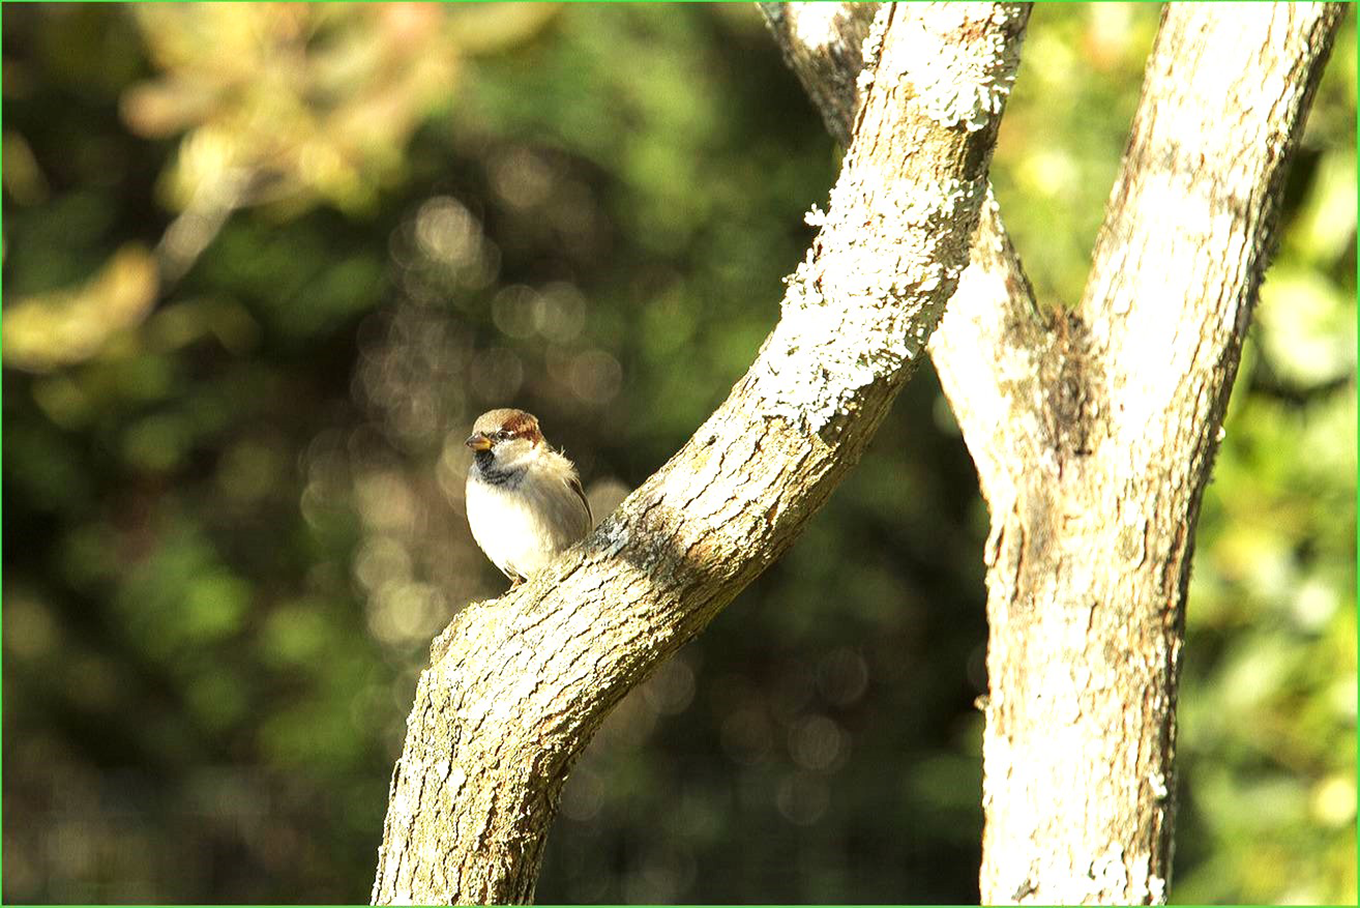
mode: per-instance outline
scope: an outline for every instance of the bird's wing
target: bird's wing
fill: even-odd
[[[593,514],[579,478],[574,474],[568,476],[567,483],[573,492],[577,495],[585,509],[588,518],[587,533],[594,524]]]

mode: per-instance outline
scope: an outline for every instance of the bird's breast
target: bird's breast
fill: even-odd
[[[584,509],[574,492],[563,483],[528,473],[517,483],[491,484],[479,477],[474,469],[469,475],[466,488],[466,506],[471,531],[479,546],[498,567],[526,577],[536,573],[559,553],[582,537],[589,528]]]

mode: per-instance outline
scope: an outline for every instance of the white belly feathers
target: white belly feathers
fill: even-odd
[[[476,478],[475,471],[469,477],[466,486],[466,503],[471,531],[477,543],[498,568],[508,575],[529,578],[549,563],[559,553],[589,532],[590,517],[576,494],[544,494],[550,483],[566,485],[559,477],[533,477],[541,481],[524,481],[494,485]]]

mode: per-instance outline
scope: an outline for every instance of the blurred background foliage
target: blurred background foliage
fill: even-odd
[[[826,197],[839,157],[749,5],[5,5],[3,9],[3,464],[4,900],[11,902],[353,902],[367,899],[393,762],[428,643],[461,604],[505,585],[472,545],[461,510],[466,428],[480,410],[511,403],[530,409],[581,467],[597,514],[606,513],[670,454],[726,394],[777,317],[781,285],[812,235],[801,214]],[[569,780],[537,893],[543,902],[966,902],[976,899],[981,822],[978,694],[985,689],[981,550],[986,523],[971,464],[928,368],[909,386],[861,464],[789,554],[611,716]],[[1356,40],[1346,23],[1289,181],[1282,243],[1263,291],[1198,533],[1181,704],[1181,804],[1173,899],[1196,902],[1355,902]],[[1004,215],[1045,304],[1077,299],[1158,18],[1153,5],[1039,5],[993,167]]]

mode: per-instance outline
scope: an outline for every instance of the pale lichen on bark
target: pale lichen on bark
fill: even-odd
[[[809,217],[823,229],[789,283],[780,321],[759,360],[767,377],[797,375],[797,382],[775,380],[767,397],[769,412],[817,432],[852,407],[860,388],[897,371],[916,358],[931,333],[968,257],[959,254],[958,232],[941,233],[938,226],[958,224],[961,211],[975,217],[986,183],[985,169],[974,168],[962,179],[851,153],[831,194],[829,214],[814,208]],[[881,8],[864,45],[875,55],[876,82],[862,84],[866,91],[900,89],[909,93],[926,121],[971,132],[984,123],[995,124],[995,111],[1012,85],[1019,48],[1002,37],[1022,25],[1028,9],[1016,4],[946,4],[903,20],[890,45],[879,51],[893,8]],[[895,141],[909,148],[926,141],[925,125],[917,122]],[[973,99],[973,103],[952,105],[949,120],[942,119],[940,99],[951,90]],[[868,350],[839,342],[846,337],[876,337]],[[855,212],[849,223],[832,215]],[[828,296],[838,302],[835,308],[825,306]]]
[[[868,222],[869,230],[842,223],[828,224],[790,280],[779,322],[759,361],[773,388],[766,397],[769,413],[797,422],[810,432],[820,432],[833,418],[844,415],[861,389],[901,369],[918,355],[965,263],[937,254],[939,226],[957,223],[961,211],[977,208],[982,181],[904,184],[880,172],[864,174],[849,166],[830,196],[832,212],[852,211]],[[880,238],[904,233],[920,240],[886,245]],[[859,198],[873,199],[870,211],[853,203]]]
[[[988,30],[986,39],[978,42],[940,42],[940,36],[978,29],[992,17],[1009,17],[1023,14],[1013,7],[982,3],[953,2],[940,4],[944,8],[940,15],[910,17],[907,38],[917,50],[908,57],[916,63],[917,70],[913,82],[924,112],[938,123],[947,126],[961,125],[971,131],[983,128],[1002,108],[1014,82],[1018,60],[1010,56],[1017,50],[996,38],[997,32]]]

